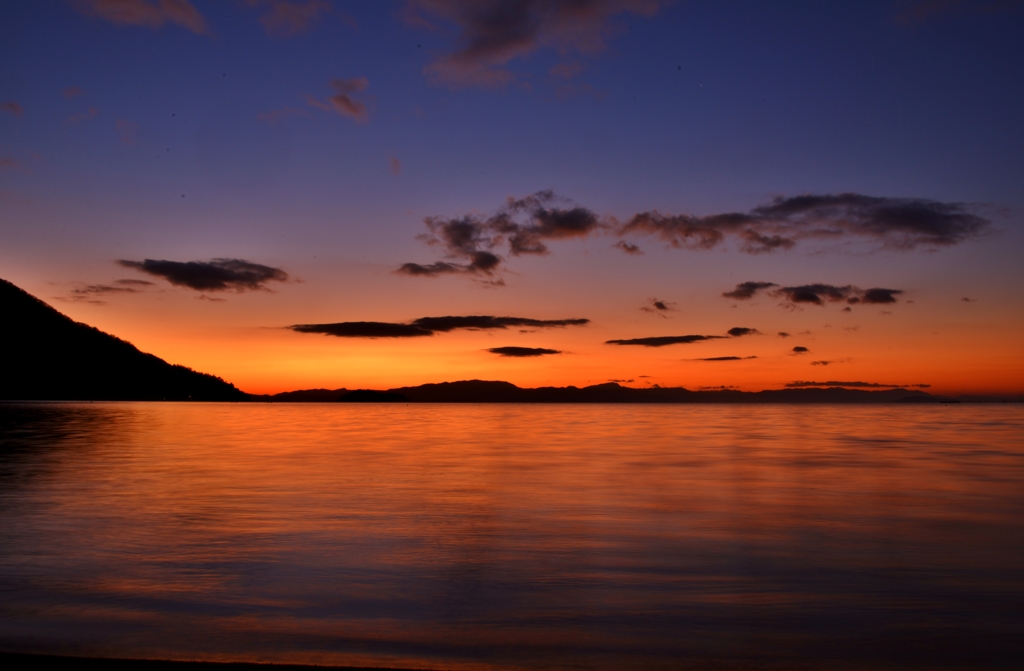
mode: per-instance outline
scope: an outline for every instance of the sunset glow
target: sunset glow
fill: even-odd
[[[84,1],[4,4],[0,104],[0,276],[62,311],[169,361],[222,377],[250,393],[310,388],[387,388],[455,380],[505,380],[524,387],[602,384],[762,390],[810,381],[912,386],[943,394],[1024,394],[1022,178],[1022,11],[1014,4],[984,12],[977,3],[871,3],[838,7],[744,3],[740,12],[716,3],[631,2],[552,3],[546,12],[505,15],[500,31],[482,6],[456,0],[382,3]],[[405,327],[423,318],[472,316],[548,321],[585,319],[584,325],[459,328],[427,334],[340,336],[293,326],[368,322]],[[707,339],[654,347],[624,341],[694,335]]]

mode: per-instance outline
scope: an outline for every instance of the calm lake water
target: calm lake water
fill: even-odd
[[[524,668],[829,668],[1023,668],[1024,662],[1024,409],[1020,406],[719,406],[98,404],[0,404],[0,650],[133,657],[409,666],[455,669]]]

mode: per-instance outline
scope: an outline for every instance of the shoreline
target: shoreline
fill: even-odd
[[[43,668],[66,669],[93,668],[98,665],[114,669],[143,669],[155,671],[351,671],[439,671],[434,669],[402,667],[350,666],[248,662],[220,662],[189,660],[139,659],[96,656],[98,657],[34,653],[0,652],[0,666],[7,669],[34,669]]]

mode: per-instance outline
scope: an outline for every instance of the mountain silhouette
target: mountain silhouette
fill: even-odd
[[[0,373],[0,400],[172,400],[239,401],[249,399],[248,395],[218,377],[197,372],[183,366],[170,364],[153,355],[142,352],[129,343],[85,324],[76,322],[9,282],[0,279],[0,312],[4,317],[4,325],[0,332],[0,350],[4,359]]]

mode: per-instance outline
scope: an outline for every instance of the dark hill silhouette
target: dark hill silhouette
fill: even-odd
[[[276,394],[250,395],[251,400],[267,402],[310,403],[333,402],[337,401],[343,396],[350,392],[350,390],[343,388],[332,390],[321,388],[301,390],[282,392]]]
[[[88,325],[76,322],[11,283],[0,279],[0,312],[3,316],[3,326],[0,330],[0,350],[3,360],[0,376],[0,400],[182,400],[233,401],[248,400],[248,395],[218,377],[197,372],[183,366],[170,364],[151,354],[143,353],[131,344]]]
[[[411,400],[404,395],[391,391],[385,391],[362,389],[351,391],[341,396],[338,400],[339,402],[356,403],[407,403]]]

